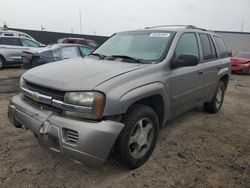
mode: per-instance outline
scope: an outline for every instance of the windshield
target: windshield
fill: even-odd
[[[112,56],[129,57],[140,60],[149,61],[156,61],[160,59],[164,55],[174,34],[173,32],[161,31],[146,31],[140,32],[129,32],[119,33],[115,35],[110,38],[103,44],[92,53],[95,54],[100,54],[104,56]]]
[[[250,59],[250,52],[242,52],[237,54],[236,53],[236,57],[244,58],[249,59]]]

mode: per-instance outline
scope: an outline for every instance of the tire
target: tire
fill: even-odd
[[[219,81],[215,94],[211,102],[208,103],[204,103],[204,110],[209,113],[217,113],[220,109],[223,103],[225,90],[225,86],[224,82],[220,81]]]
[[[115,154],[118,161],[129,169],[133,169],[137,168],[143,164],[148,160],[152,153],[156,145],[159,128],[159,123],[158,118],[155,112],[148,106],[137,104],[131,107],[125,115],[123,119],[125,126],[118,138],[115,147]]]
[[[5,62],[4,58],[0,56],[0,70],[4,68]]]

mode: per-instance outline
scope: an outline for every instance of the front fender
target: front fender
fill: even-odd
[[[126,112],[131,105],[138,101],[150,96],[155,95],[161,95],[164,101],[164,106],[165,108],[167,103],[168,105],[167,99],[169,99],[168,94],[169,93],[163,83],[159,82],[156,82],[144,85],[134,88],[121,95],[117,100],[118,101],[106,101],[106,103],[104,111],[104,116],[122,114],[126,113]],[[165,109],[166,112],[169,109]]]

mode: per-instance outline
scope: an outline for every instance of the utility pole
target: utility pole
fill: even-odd
[[[244,26],[244,22],[242,22],[241,27],[241,32],[243,32]]]
[[[81,10],[79,10],[79,14],[80,28],[80,34],[82,34],[82,17]]]

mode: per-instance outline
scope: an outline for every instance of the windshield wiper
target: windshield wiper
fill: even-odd
[[[112,55],[111,57],[119,58],[123,58],[132,60],[138,63],[142,63],[141,60],[136,58],[125,55]]]
[[[92,53],[89,55],[97,56],[103,59],[103,58],[107,57],[105,55],[97,53]]]

